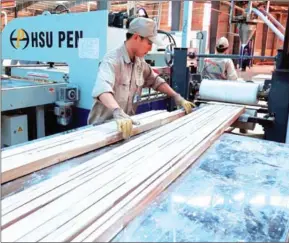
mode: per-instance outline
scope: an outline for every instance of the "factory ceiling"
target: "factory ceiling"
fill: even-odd
[[[54,11],[58,12],[65,11],[65,9],[69,9],[72,12],[77,12],[92,11],[97,9],[97,1],[81,0],[59,1],[52,0],[48,1],[42,1],[20,0],[16,0],[17,10],[19,11],[23,10],[26,11],[30,11],[35,13],[35,15],[40,14],[45,11],[55,12]],[[269,11],[272,13],[286,13],[288,10],[288,0],[283,0],[279,1],[270,1],[270,6]],[[116,6],[122,6],[126,7],[126,4],[131,1],[110,1],[111,5]],[[267,1],[253,1],[254,7],[266,7]],[[138,2],[146,2],[146,4],[153,3],[157,3],[160,1],[135,1]],[[248,2],[246,1],[235,1],[237,5]],[[14,12],[14,8],[5,10],[8,12]],[[204,0],[196,0],[196,2],[204,2]],[[211,1],[206,1],[209,2]]]

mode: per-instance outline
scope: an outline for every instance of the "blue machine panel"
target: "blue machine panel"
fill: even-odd
[[[2,43],[3,49],[2,58],[5,59],[47,62],[61,62],[69,65],[69,82],[79,86],[80,90],[80,100],[78,104],[78,108],[90,109],[92,104],[91,92],[96,79],[99,62],[106,52],[107,38],[108,14],[108,10],[100,10],[91,12],[64,14],[41,15],[32,17],[18,18],[12,20],[4,29],[2,35]]]
[[[36,67],[15,67],[11,68],[11,76],[13,77],[17,77],[30,79],[35,80],[33,79],[40,80],[47,80],[51,82],[69,82],[69,67],[67,66],[57,66],[52,68],[48,67],[40,67],[34,66]]]

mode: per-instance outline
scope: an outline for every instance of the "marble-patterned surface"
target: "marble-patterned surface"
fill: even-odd
[[[122,242],[192,242],[196,241],[217,242],[284,242],[289,231],[289,146],[282,144],[235,135],[224,134],[189,170],[165,191],[139,216],[132,221],[114,240]]]

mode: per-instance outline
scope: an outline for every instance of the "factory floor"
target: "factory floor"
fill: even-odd
[[[274,71],[274,66],[270,65],[253,65],[255,66],[248,68],[247,66],[246,71],[237,70],[238,76],[239,78],[243,78],[245,80],[252,80],[252,76],[253,77],[260,74],[272,74],[273,69]]]

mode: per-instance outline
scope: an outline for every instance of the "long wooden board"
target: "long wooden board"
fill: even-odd
[[[122,140],[121,133],[118,132],[114,121],[110,123],[106,124],[86,130],[68,134],[64,139],[61,137],[52,137],[50,141],[40,141],[42,149],[40,151],[36,142],[32,145],[30,144],[28,149],[26,145],[23,145],[29,150],[23,154],[23,149],[20,147],[16,148],[15,155],[12,155],[11,152],[7,153],[1,161],[2,165],[1,183],[7,182],[22,176],[74,157]],[[140,119],[141,125],[133,127],[133,135],[135,135],[158,127],[168,123],[180,117],[184,116],[184,112],[179,110],[174,112],[165,112],[157,113],[152,116],[146,117]]]
[[[95,126],[91,125],[61,133],[61,135],[52,135],[45,138],[37,139],[39,140],[29,142],[22,145],[11,148],[7,148],[1,151],[1,157],[3,159],[12,156],[18,155],[29,154],[36,151],[42,150],[48,147],[52,144],[59,144],[69,142],[73,139],[89,134],[89,132],[95,131],[95,132],[99,131],[100,133],[104,130],[111,129],[111,133],[115,131],[115,127],[112,121],[104,124],[98,125],[96,130]],[[134,119],[142,119],[150,117],[160,114],[168,113],[164,110],[153,110],[148,112],[140,114],[134,116]]]
[[[67,180],[71,183],[64,183],[63,179],[66,175],[60,175],[60,178],[55,178],[51,184],[50,182],[50,187],[42,186],[42,189],[37,192],[33,189],[31,194],[27,191],[15,195],[2,203],[2,228],[11,223],[12,219],[15,221],[17,217],[20,218],[31,210],[35,210],[35,208],[40,208],[42,204],[46,204],[61,195],[70,191],[70,188],[81,186],[84,182],[94,178],[95,174],[92,176],[84,173],[80,175],[76,173],[76,180],[72,181],[70,176]],[[85,167],[86,170],[90,172],[98,168],[98,164],[103,165],[107,160],[111,161],[115,161],[115,167],[112,167],[110,171],[106,170],[106,171],[101,170],[97,175],[102,174],[101,178],[95,178],[105,184],[106,182],[106,175],[102,175],[105,173],[114,173],[114,175],[128,172],[126,165],[131,162],[124,156],[134,153],[134,159],[138,156],[143,156],[143,151],[142,149],[145,145],[149,153],[154,153],[154,148],[157,144],[151,144],[151,142],[157,139],[160,144],[166,137],[159,139],[158,138],[165,134],[167,128],[172,129],[192,121],[192,119],[188,119],[188,117],[184,117],[183,122],[177,126],[172,124],[164,128],[158,129],[158,131],[153,131],[139,138],[133,143],[128,143],[121,147],[125,151],[118,156],[115,152],[120,149],[116,149],[111,153],[107,153],[76,168],[83,172],[82,168]],[[28,207],[25,205],[29,200],[31,201],[35,199]],[[201,121],[202,116],[196,116],[197,122]],[[209,115],[201,111],[197,111],[202,115]],[[134,150],[128,148],[129,145],[134,146]],[[11,201],[11,198],[18,198],[18,202],[15,200]],[[55,181],[59,181],[61,182],[55,185]],[[122,163],[120,163],[122,158],[125,158]],[[39,204],[38,204],[34,201],[39,201]],[[19,214],[16,218],[17,211]],[[12,207],[8,207],[9,203]],[[79,192],[75,191],[76,195]],[[79,194],[82,191],[81,188]],[[12,210],[13,212],[9,214]]]
[[[64,185],[80,176],[86,177],[88,172],[90,172],[99,166],[102,166],[105,161],[114,159],[119,164],[119,159],[129,154],[134,152],[143,147],[148,145],[156,139],[165,134],[167,130],[175,129],[178,127],[174,124],[167,124],[166,126],[159,128],[144,135],[136,139],[135,139],[133,143],[128,143],[124,144],[120,147],[114,149],[111,153],[107,153],[97,157],[97,159],[88,161],[66,172],[64,172],[50,180],[41,183],[41,185],[35,185],[24,191],[9,197],[2,202],[2,215],[5,215],[10,212],[32,200],[39,197],[47,192]],[[194,117],[192,118],[186,116],[182,118],[182,122],[178,121],[178,126],[181,126],[196,119],[198,123],[203,115],[209,115],[205,109],[201,109],[194,112]]]
[[[151,200],[174,180],[199,157],[222,132],[244,112],[244,108],[238,108],[227,106],[209,106],[189,115],[181,118],[165,126],[150,132],[112,151],[109,155],[105,154],[88,162],[89,166],[80,165],[78,169],[74,168],[71,174],[66,172],[51,180],[24,191],[15,196],[2,201],[5,211],[2,221],[2,236],[4,241],[60,241],[83,240],[87,241],[94,240],[107,240],[124,227],[119,221],[127,223],[132,219],[129,215],[133,216],[140,212],[145,206]],[[131,148],[125,153],[125,148]],[[109,166],[101,169],[99,166]],[[123,153],[119,152],[123,149]]]
[[[26,211],[21,207],[21,206],[37,198],[37,200],[41,197],[47,193],[45,192],[61,188],[65,192],[63,188],[71,188],[72,185],[76,187],[77,185],[81,185],[85,179],[86,181],[90,180],[91,174],[95,172],[103,173],[102,166],[106,169],[108,168],[107,164],[111,164],[115,163],[119,164],[119,159],[144,147],[148,145],[155,140],[166,133],[166,129],[174,129],[177,127],[172,124],[146,134],[141,137],[134,140],[134,143],[127,143],[123,145],[119,148],[114,149],[112,153],[107,153],[97,157],[97,159],[93,159],[76,167],[53,178],[53,181],[48,181],[40,184],[42,186],[36,185],[26,190],[8,198],[2,202],[2,215],[5,216],[10,212],[18,208],[22,213]],[[200,110],[195,113],[199,115],[195,117],[199,119],[205,114],[204,110]],[[183,123],[179,123],[179,126],[181,126],[187,122],[193,120],[185,117],[183,119]],[[2,226],[5,225],[5,218],[2,218]],[[53,200],[53,197],[49,196],[49,200]],[[79,183],[77,183],[72,180],[79,180]],[[71,185],[67,185],[69,181],[72,182]],[[56,196],[57,194],[53,195]]]
[[[67,229],[60,235],[60,228],[53,232],[53,234],[58,236],[55,238],[49,238],[47,237],[42,240],[45,241],[50,240],[57,241],[65,241],[73,239],[68,236],[72,237],[76,235],[80,232],[82,227],[80,221],[83,225],[84,219],[89,224],[97,218],[95,218],[101,207],[100,204],[95,204],[79,217],[74,218],[73,220],[69,222],[69,227],[64,227]],[[166,163],[165,167],[162,167],[158,172],[157,180],[162,181],[161,177],[163,173],[168,173],[166,172],[161,172],[162,170],[166,171],[174,167],[175,163],[179,163],[179,159],[186,154],[190,152],[190,150],[197,144],[192,143],[188,148],[182,151],[182,155],[179,155],[175,158],[170,163]],[[107,202],[110,202],[113,206],[118,201],[122,202],[124,200],[117,199],[113,199],[117,201],[114,201],[111,199],[104,203],[103,204],[103,212],[106,212],[108,206]],[[128,208],[128,204],[125,207],[125,212],[121,212],[120,208],[117,208],[118,214],[123,216]],[[146,200],[149,196],[146,192],[141,199]],[[140,183],[138,188],[132,192],[136,192],[146,181],[144,181],[144,183]],[[200,136],[204,130],[203,129],[194,134],[197,135],[199,132]],[[125,223],[121,217],[120,222]],[[97,219],[97,224],[102,220]],[[173,172],[178,175],[175,170],[173,168]],[[140,205],[140,201],[138,201],[137,205]],[[129,210],[128,214],[131,214],[131,210]],[[92,216],[91,212],[94,212],[94,216]],[[189,139],[186,141],[190,143]],[[133,185],[136,183],[134,182],[131,184]],[[166,187],[159,187],[163,189]],[[113,209],[112,207],[108,212]],[[102,216],[102,213],[98,214]],[[72,225],[74,221],[75,225]],[[101,242],[104,239],[100,239]],[[150,179],[152,177],[147,177]],[[118,202],[117,206],[120,204]],[[91,219],[91,222],[88,220]],[[75,226],[78,225],[78,228]],[[103,214],[106,215],[107,213]],[[150,197],[153,198],[155,197]]]
[[[125,207],[121,209],[115,206],[117,213],[105,221],[98,220],[95,224],[103,223],[99,226],[94,228],[94,224],[87,228],[80,234],[74,239],[71,240],[74,242],[80,241],[87,242],[106,242],[111,240],[134,218],[151,202],[181,174],[198,159],[198,158],[226,129],[230,125],[241,115],[236,113],[231,119],[226,121],[205,139],[198,144],[194,149],[190,150],[184,151],[185,155],[183,157],[175,167],[168,168],[168,170],[159,177],[151,184],[142,191],[129,203]],[[84,235],[85,239],[81,239]]]

